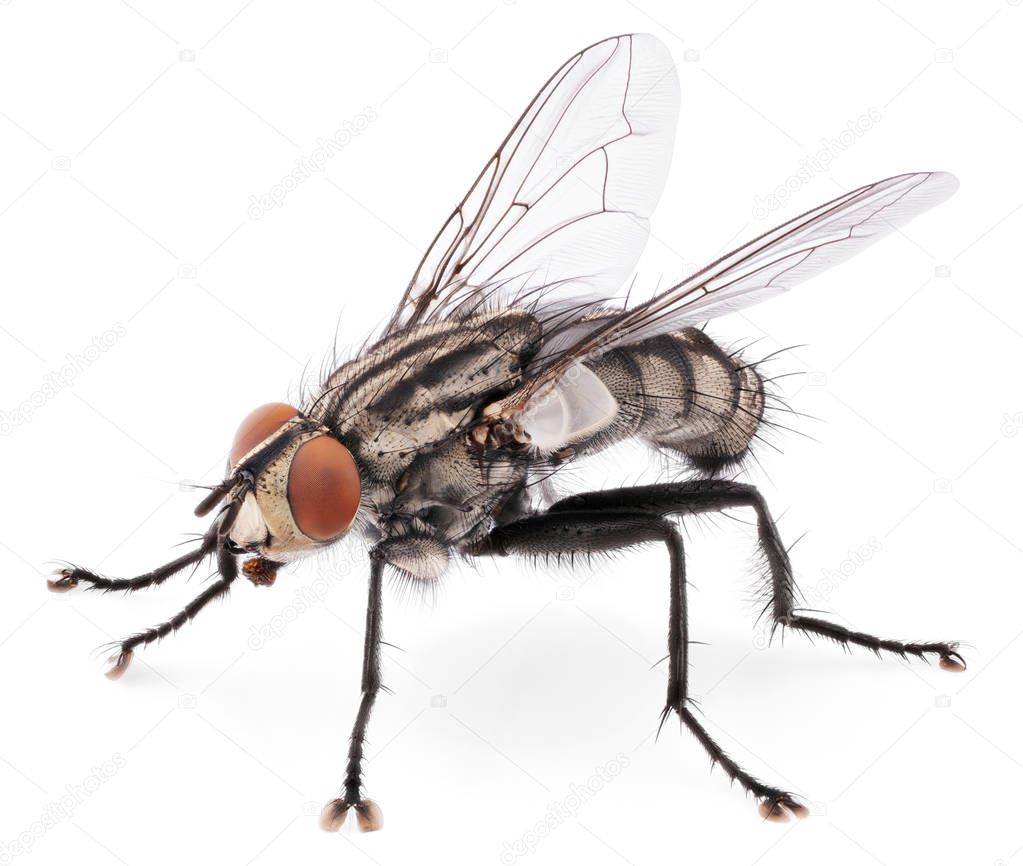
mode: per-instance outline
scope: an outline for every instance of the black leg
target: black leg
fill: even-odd
[[[192,619],[208,604],[226,594],[237,575],[237,560],[225,547],[221,547],[217,553],[219,578],[177,614],[167,621],[138,633],[117,643],[118,652],[109,659],[109,666],[105,674],[109,679],[119,679],[129,666],[136,648],[140,646],[145,646],[175,632]]]
[[[213,524],[203,537],[199,548],[149,572],[140,576],[129,578],[107,578],[82,568],[70,566],[57,572],[57,579],[47,581],[48,589],[53,592],[66,592],[76,587],[80,582],[88,584],[90,589],[109,591],[119,591],[130,592],[140,589],[161,584],[170,577],[188,567],[199,563],[216,550],[218,533],[218,524]]]
[[[237,561],[229,546],[229,533],[241,507],[245,491],[241,490],[233,496],[229,505],[224,508],[204,537],[199,553],[209,548],[216,551],[219,578],[175,616],[161,624],[136,634],[116,644],[119,652],[109,659],[110,666],[106,672],[108,678],[119,679],[131,663],[135,647],[147,645],[176,631],[196,616],[206,605],[227,593],[238,573]]]
[[[943,670],[962,671],[966,667],[955,642],[906,642],[881,638],[820,619],[797,613],[795,605],[795,585],[789,557],[761,494],[751,485],[722,480],[701,480],[595,492],[570,497],[555,504],[550,511],[602,508],[625,509],[658,516],[695,514],[718,511],[734,507],[751,507],[756,514],[758,539],[771,578],[771,595],[765,611],[770,610],[774,625],[828,638],[844,646],[858,645],[880,654],[883,650],[905,658],[937,656]]]
[[[653,541],[661,541],[667,545],[671,563],[668,646],[669,676],[666,704],[661,716],[661,726],[672,711],[676,713],[709,754],[713,763],[720,764],[732,781],[737,781],[760,802],[761,815],[772,820],[787,820],[790,814],[802,817],[808,814],[806,808],[787,792],[765,784],[739,766],[714,740],[690,710],[688,692],[688,623],[683,539],[677,529],[660,515],[617,510],[596,504],[592,509],[577,500],[578,508],[561,508],[496,528],[474,552],[478,555],[519,555],[559,559],[581,553],[607,552]]]
[[[362,765],[364,757],[364,741],[372,709],[381,686],[380,662],[382,582],[384,563],[383,555],[378,551],[372,551],[361,685],[361,701],[351,735],[342,797],[332,800],[325,805],[320,816],[321,829],[333,832],[342,826],[350,809],[355,809],[359,829],[365,833],[380,829],[383,823],[382,813],[375,802],[362,797]]]

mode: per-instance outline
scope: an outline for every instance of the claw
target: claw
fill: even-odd
[[[108,679],[115,680],[120,679],[129,666],[133,657],[133,652],[130,650],[125,650],[110,656],[107,661],[108,667],[104,674]]]
[[[77,586],[79,582],[74,570],[75,569],[67,568],[54,573],[59,576],[57,580],[51,579],[47,579],[47,587],[49,591],[56,593],[63,593],[69,591]]]
[[[371,832],[381,829],[383,825],[383,817],[380,808],[374,801],[367,799],[357,801],[353,803],[343,799],[334,799],[327,803],[321,812],[319,820],[320,828],[328,832],[337,832],[344,823],[350,809],[354,807],[358,828],[362,832]]]
[[[777,822],[787,822],[790,817],[805,818],[810,814],[807,807],[788,795],[765,798],[759,805],[759,813],[766,820]]]

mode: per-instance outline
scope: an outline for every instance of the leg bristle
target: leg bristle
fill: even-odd
[[[759,805],[758,810],[762,818],[769,821],[781,823],[789,821],[789,814],[782,808],[781,804],[770,800],[764,800]]]
[[[788,806],[789,809],[796,818],[803,819],[810,815],[809,809],[803,804],[793,800]]]

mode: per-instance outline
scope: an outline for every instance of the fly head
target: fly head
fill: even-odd
[[[231,447],[227,478],[208,495],[196,510],[198,516],[206,515],[227,496],[239,504],[223,528],[233,552],[253,554],[257,559],[245,563],[245,572],[255,583],[272,583],[276,566],[341,538],[353,525],[361,500],[361,482],[357,466],[349,450],[323,427],[288,404],[274,403],[258,407],[241,422]]]

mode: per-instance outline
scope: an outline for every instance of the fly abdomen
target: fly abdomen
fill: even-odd
[[[713,473],[742,460],[761,422],[764,405],[764,385],[756,370],[737,355],[729,355],[699,329],[689,328],[679,332],[653,337],[636,344],[612,349],[587,365],[600,377],[619,403],[619,412],[610,438],[617,440],[637,436],[655,447],[672,449],[683,454],[692,465]]]

